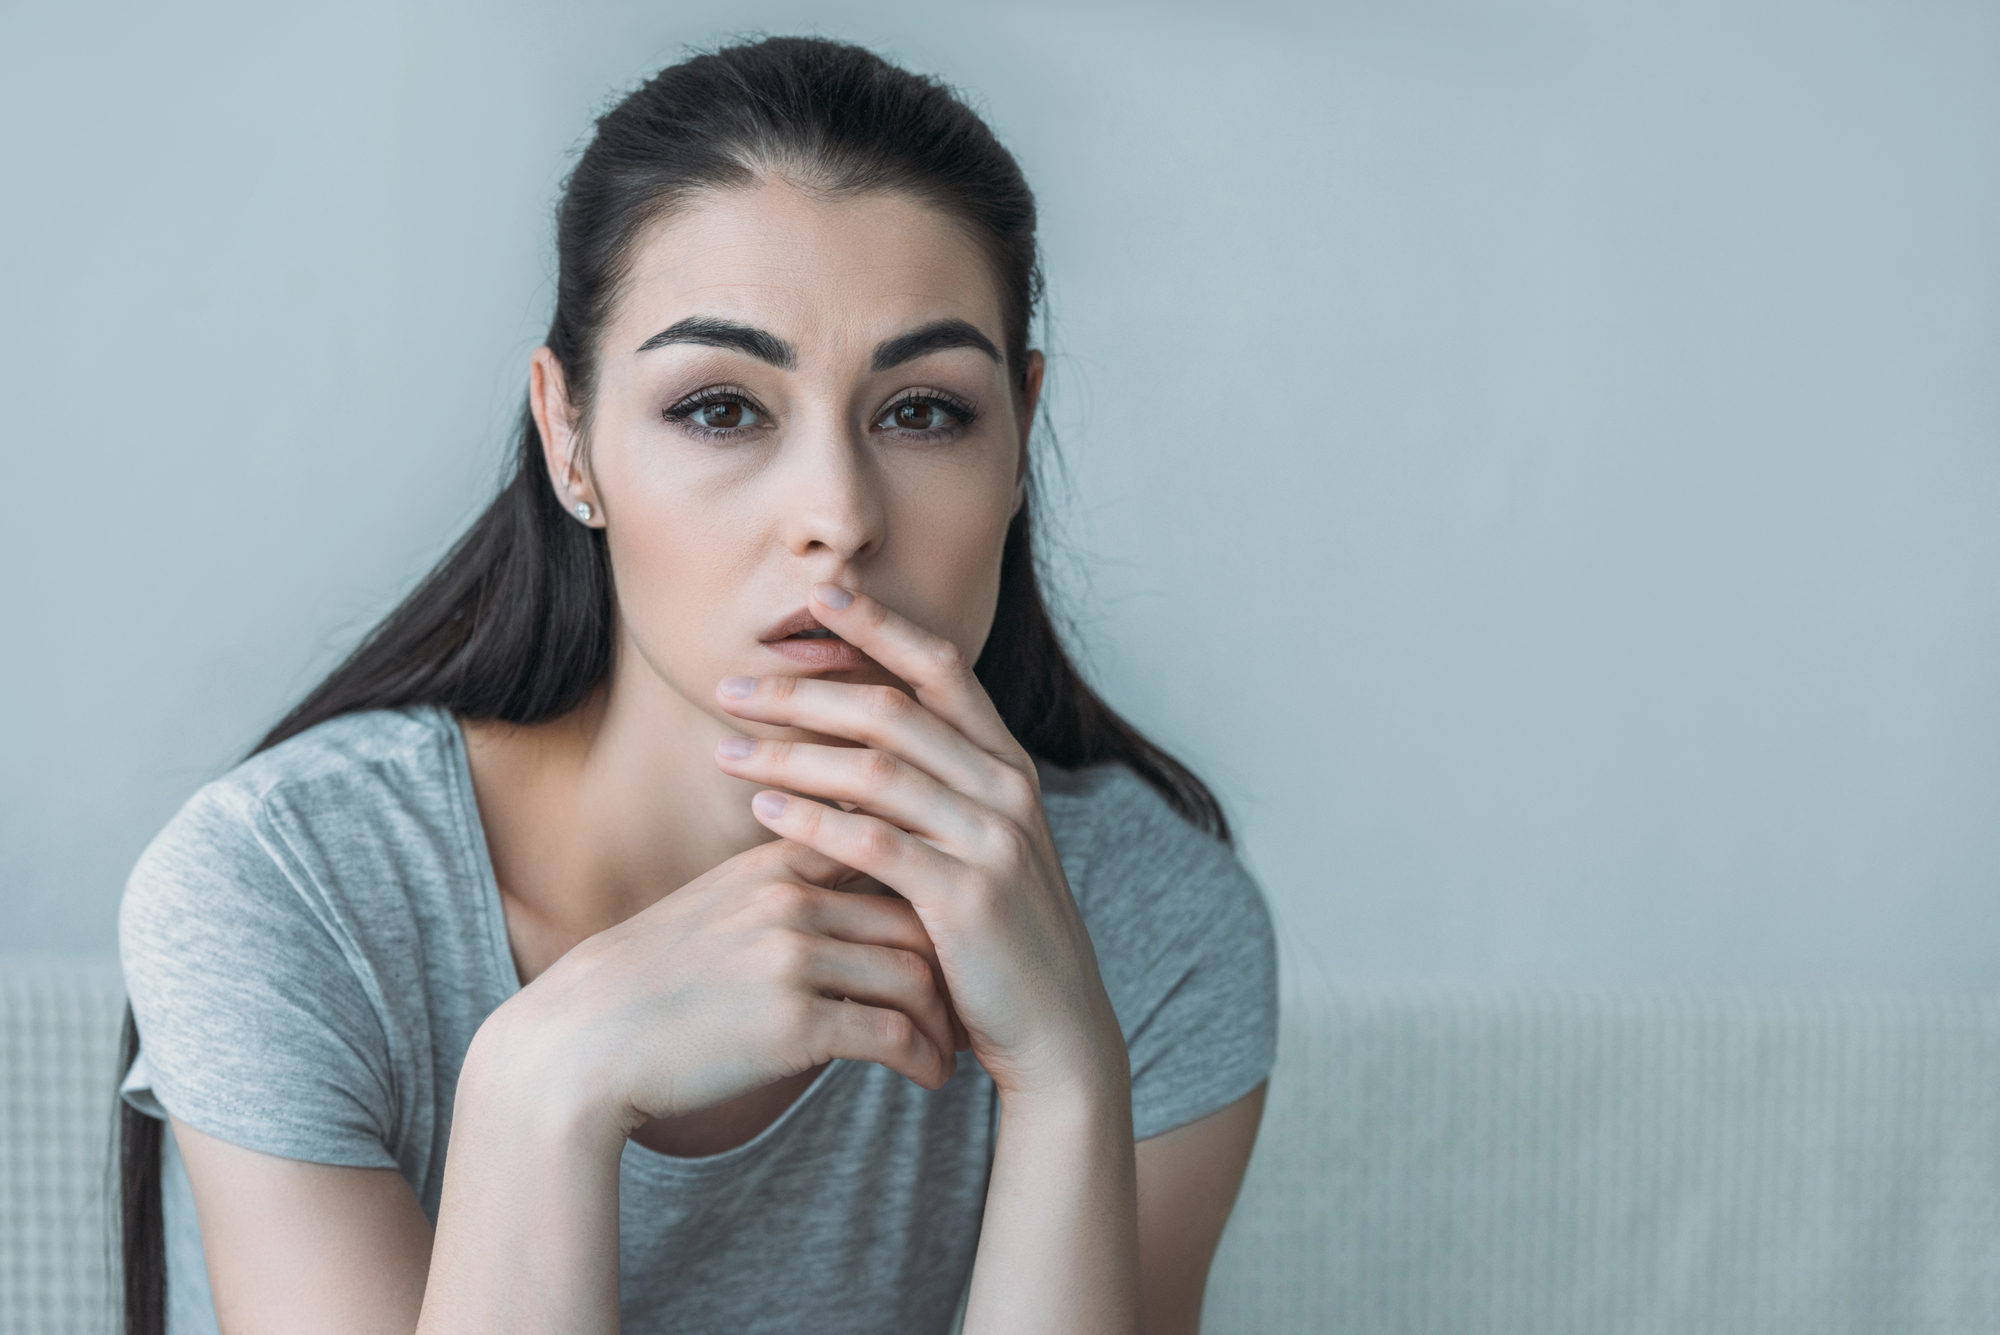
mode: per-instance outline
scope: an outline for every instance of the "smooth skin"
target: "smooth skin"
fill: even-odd
[[[957,224],[897,194],[830,197],[777,179],[700,198],[643,237],[603,342],[587,421],[547,348],[531,362],[530,396],[556,492],[606,531],[617,590],[617,655],[608,684],[573,715],[534,727],[464,724],[476,792],[522,988],[480,1028],[462,1070],[436,1232],[399,1174],[275,1159],[174,1124],[193,1184],[223,1331],[616,1332],[618,1159],[628,1136],[660,1152],[701,1156],[739,1145],[773,1122],[834,1057],[878,1062],[930,1090],[943,1085],[968,1045],[999,1091],[998,1138],[965,1326],[966,1332],[1195,1332],[1207,1269],[1250,1156],[1263,1090],[1198,1122],[1133,1145],[1127,1052],[1043,813],[1035,769],[970,671],[993,622],[1004,533],[1018,503],[1042,362],[1008,368],[997,292],[983,256]],[[853,649],[829,667],[772,649],[771,629],[802,609]],[[978,331],[897,360],[882,350],[941,321]]]

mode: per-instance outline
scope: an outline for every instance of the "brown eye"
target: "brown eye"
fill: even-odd
[[[768,425],[768,418],[747,395],[739,391],[717,387],[685,399],[663,413],[666,420],[681,426],[706,439],[717,439]]]
[[[730,399],[710,402],[699,407],[689,415],[689,419],[697,425],[714,430],[729,430],[756,423],[756,414],[739,400]]]
[[[917,396],[904,399],[887,407],[874,422],[875,429],[907,432],[935,438],[970,425],[976,415],[969,407],[927,396]]]

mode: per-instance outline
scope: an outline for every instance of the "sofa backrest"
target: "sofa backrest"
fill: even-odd
[[[110,1174],[118,1040],[124,1002],[119,972],[112,962],[0,962],[0,1335],[102,1335],[116,1328],[109,1208],[115,1183]]]
[[[1260,1144],[1212,1276],[1205,1332],[1521,1335],[1900,1335],[1904,1332],[2000,1332],[2000,995],[1962,993],[1568,991],[1518,987],[1349,986],[1291,998]]]
[[[1584,992],[1493,987],[1340,987],[1287,996],[1280,1057],[1257,1153],[1211,1279],[1204,1329],[1212,1335],[1442,1335],[1733,1335],[2000,1331],[2000,997],[1978,994]],[[0,1335],[103,1335],[115,1326],[108,1153],[122,994],[115,966],[101,963],[0,963]]]

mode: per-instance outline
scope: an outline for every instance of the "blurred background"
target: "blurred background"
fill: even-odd
[[[1491,979],[1565,983],[1948,986],[2000,982],[2000,13],[1988,0],[1491,0],[1487,3],[674,3],[12,4],[0,4],[0,362],[12,503],[0,528],[0,954],[108,956],[123,877],[146,842],[197,786],[222,772],[425,570],[491,493],[550,297],[550,211],[595,112],[685,49],[758,30],[847,37],[960,86],[1019,156],[1040,196],[1050,296],[1053,551],[1083,654],[1110,699],[1216,785],[1275,908],[1292,979]]]

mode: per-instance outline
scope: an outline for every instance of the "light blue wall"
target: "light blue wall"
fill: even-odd
[[[0,365],[10,500],[1,533],[0,950],[108,951],[122,873],[189,791],[224,767],[435,557],[489,488],[547,299],[546,215],[593,107],[694,40],[810,26],[873,44],[966,86],[1021,156],[1042,198],[1053,305],[1054,411],[1072,482],[1064,509],[1077,619],[1107,694],[1218,782],[1281,916],[1294,969],[1572,980],[2000,982],[2000,8],[1944,0],[1235,5],[247,4],[12,6],[0,12]]]

